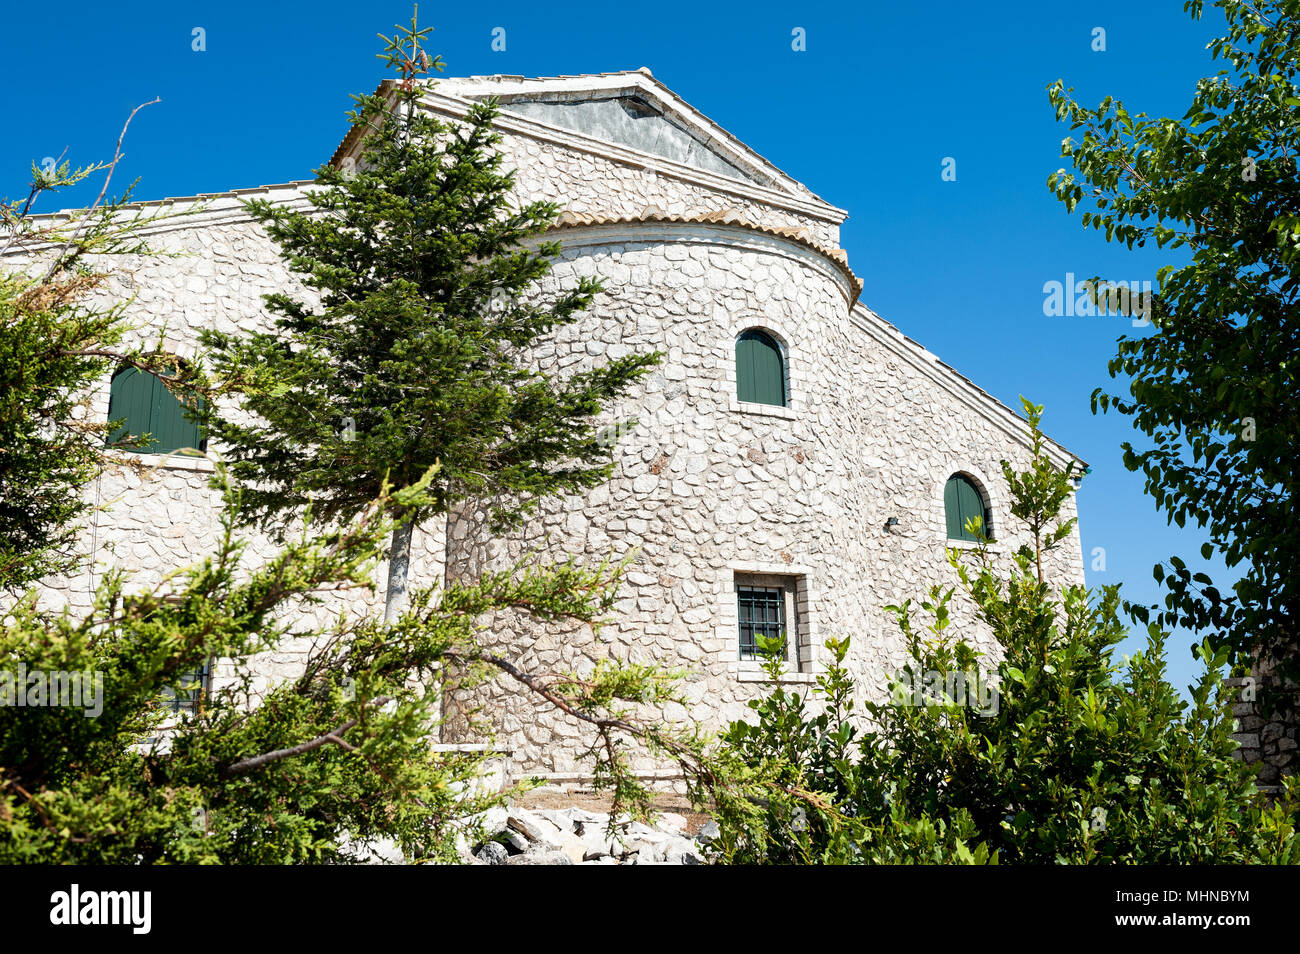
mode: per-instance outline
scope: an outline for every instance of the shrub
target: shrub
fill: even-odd
[[[1058,520],[1072,472],[1055,470],[1042,450],[1040,407],[1024,402],[1035,440],[1031,469],[1017,474],[1003,461],[1015,515],[1032,530],[1033,545],[1020,548],[1005,579],[998,576],[986,546],[948,556],[954,573],[1002,648],[1002,659],[990,665],[967,640],[950,636],[949,603],[957,587],[933,588],[921,606],[931,620],[918,631],[911,601],[891,607],[908,647],[910,663],[890,680],[888,702],[866,704],[855,714],[854,687],[846,666],[849,639],[827,641],[833,661],[812,692],[813,700],[778,685],[766,697],[749,703],[757,719],[732,724],[724,735],[725,751],[752,770],[759,793],[749,806],[722,813],[718,855],[734,863],[1299,863],[1295,826],[1300,787],[1291,782],[1272,805],[1256,789],[1254,768],[1233,757],[1231,695],[1222,675],[1228,656],[1204,644],[1195,650],[1205,667],[1186,704],[1166,678],[1165,632],[1150,624],[1146,649],[1117,662],[1114,649],[1125,636],[1118,587],[1053,589],[1043,577],[1042,556],[1068,536],[1073,522]],[[774,644],[766,645],[773,682],[781,667]]]

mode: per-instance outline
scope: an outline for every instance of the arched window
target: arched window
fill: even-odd
[[[758,403],[781,406],[787,406],[784,358],[779,344],[773,337],[762,331],[752,329],[744,332],[738,337],[736,344],[736,364],[738,400],[742,402]]]
[[[954,474],[948,480],[945,487],[944,497],[947,531],[947,537],[951,540],[978,541],[977,536],[966,529],[967,521],[975,517],[981,518],[983,534],[991,539],[993,535],[989,509],[985,502],[984,497],[974,481],[962,474]]]
[[[119,424],[107,438],[110,446],[129,437],[150,436],[148,445],[123,449],[146,453],[170,453],[179,449],[205,450],[205,440],[198,424],[190,419],[191,410],[169,391],[157,376],[127,366],[114,374],[111,384],[108,420]],[[197,400],[191,407],[199,407]]]

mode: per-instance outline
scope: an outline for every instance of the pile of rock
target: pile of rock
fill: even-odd
[[[469,864],[705,864],[708,858],[707,846],[717,835],[717,826],[710,821],[695,837],[687,833],[687,820],[679,814],[663,813],[656,815],[653,826],[622,817],[617,820],[613,837],[608,830],[609,816],[578,808],[526,810],[515,808],[488,811],[484,819],[485,839],[465,858]]]

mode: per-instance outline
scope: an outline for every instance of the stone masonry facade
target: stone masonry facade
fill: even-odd
[[[1258,782],[1265,791],[1279,794],[1283,778],[1295,775],[1300,768],[1300,687],[1278,675],[1270,665],[1257,659],[1250,677],[1236,677],[1226,680],[1229,691],[1235,694],[1232,709],[1236,731],[1232,737],[1241,745],[1234,756],[1256,766],[1258,771]]]
[[[756,663],[739,658],[736,585],[780,583],[792,593],[796,649],[784,680],[807,688],[824,666],[825,638],[851,636],[849,664],[864,695],[882,696],[888,675],[903,665],[905,646],[885,605],[924,598],[931,586],[957,583],[948,561],[943,489],[950,476],[963,473],[981,490],[991,515],[995,558],[1004,565],[1026,536],[1010,514],[1000,460],[1022,467],[1030,455],[1025,421],[857,301],[862,289],[837,241],[845,214],[780,172],[641,71],[534,80],[498,76],[442,80],[425,96],[428,109],[455,117],[476,97],[500,96],[502,145],[522,199],[556,200],[565,212],[552,234],[563,250],[541,293],[571,286],[581,276],[598,276],[606,288],[581,320],[538,344],[530,359],[561,375],[632,352],[663,351],[664,360],[633,394],[607,412],[608,423],[637,419],[617,437],[613,479],[586,495],[548,500],[525,526],[505,537],[489,534],[479,509],[470,505],[416,533],[412,584],[435,585],[541,558],[633,559],[615,611],[604,628],[543,629],[522,619],[497,619],[484,637],[526,669],[584,671],[609,656],[680,670],[685,705],[669,704],[661,715],[720,729],[766,688]],[[131,262],[105,294],[134,296],[128,313],[143,338],[164,340],[179,355],[194,353],[200,330],[249,328],[267,320],[260,297],[270,291],[303,291],[241,204],[250,195],[299,204],[308,182],[162,202],[179,214],[148,227],[151,242],[178,255]],[[218,535],[219,499],[207,486],[210,460],[135,454],[148,468],[111,470],[86,491],[108,508],[87,529],[84,543],[98,564],[80,576],[48,582],[45,601],[84,609],[106,566],[125,567],[142,586],[210,551]],[[460,712],[476,707],[492,721],[519,770],[560,780],[583,777],[584,730],[502,682],[448,700],[450,743]],[[786,372],[787,406],[742,403],[737,399],[736,337],[755,328],[779,342]],[[1084,583],[1078,528],[1047,562],[1054,585]],[[952,628],[993,655],[998,649],[959,595]],[[302,647],[291,644],[261,663],[265,680],[285,678],[301,663]],[[624,126],[606,124],[607,102],[632,103]],[[349,134],[332,161],[356,161],[359,143]],[[107,416],[107,380],[87,412]],[[375,612],[376,600],[355,597],[350,611]],[[1075,458],[1053,443],[1048,450],[1061,467]],[[251,556],[270,552],[267,541],[255,541]]]

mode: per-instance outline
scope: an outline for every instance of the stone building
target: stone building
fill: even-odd
[[[968,547],[961,524],[972,513],[986,516],[1002,561],[1026,538],[1010,513],[999,461],[1022,465],[1030,456],[1024,420],[859,302],[862,287],[839,244],[839,226],[847,216],[701,115],[643,70],[537,79],[497,76],[439,80],[423,101],[433,112],[455,117],[479,97],[500,97],[499,130],[521,197],[555,199],[565,209],[553,233],[564,248],[548,281],[553,288],[598,275],[606,287],[583,320],[537,346],[535,360],[564,373],[634,351],[663,351],[666,360],[609,417],[639,421],[617,440],[613,479],[583,497],[550,500],[519,533],[494,538],[472,507],[417,531],[411,581],[425,585],[510,566],[527,556],[635,557],[613,619],[601,632],[542,633],[520,621],[503,621],[489,636],[524,667],[581,669],[608,654],[683,670],[686,707],[669,705],[668,718],[694,717],[715,728],[745,713],[744,703],[765,688],[752,650],[754,633],[786,631],[792,644],[784,680],[808,686],[821,668],[826,637],[852,636],[849,661],[865,694],[879,695],[905,648],[885,605],[924,598],[930,586],[955,584],[946,549]],[[186,355],[201,328],[232,330],[265,321],[260,295],[298,285],[240,203],[251,196],[298,204],[310,182],[289,183],[163,202],[184,213],[149,227],[152,244],[182,256],[139,260],[109,293],[134,295],[129,314],[143,335]],[[112,507],[87,528],[87,545],[100,559],[93,572],[49,584],[46,599],[85,606],[106,564],[124,566],[145,584],[206,551],[215,538],[217,509],[203,457],[140,455],[152,470],[107,472],[89,492]],[[498,685],[482,697],[518,767],[559,780],[579,774],[580,726]],[[1048,562],[1054,584],[1084,582],[1078,529]],[[997,652],[959,598],[953,630]],[[266,661],[267,678],[290,672],[300,657],[290,645]],[[360,145],[354,132],[336,149],[334,163],[355,161]],[[115,387],[105,380],[91,413],[108,416]],[[1076,458],[1054,443],[1048,450],[1061,467]],[[189,442],[183,427],[168,425],[174,447]],[[118,402],[142,384],[117,381]]]

